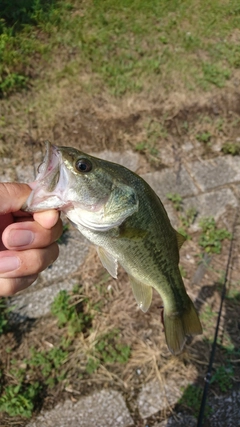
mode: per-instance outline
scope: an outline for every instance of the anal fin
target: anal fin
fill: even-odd
[[[145,311],[146,313],[151,304],[152,298],[152,287],[144,284],[136,279],[132,276],[129,275],[129,278],[133,293],[138,305],[144,313]]]

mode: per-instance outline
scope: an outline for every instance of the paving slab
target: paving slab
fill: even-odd
[[[210,192],[206,193],[196,196],[187,198],[183,200],[183,207],[185,211],[191,208],[195,208],[197,210],[197,214],[195,224],[197,229],[199,220],[205,217],[214,217],[217,221],[227,210],[227,206],[238,207],[238,201],[232,190],[229,188],[223,188]]]
[[[31,287],[21,293],[14,296],[9,300],[9,307],[11,307],[10,318],[13,322],[22,322],[27,319],[34,319],[39,318],[46,315],[50,313],[51,309],[51,304],[53,303],[54,299],[61,290],[71,291],[76,283],[76,279],[68,279],[60,282],[49,285],[35,291],[31,292]]]
[[[206,160],[196,161],[188,165],[191,175],[202,191],[206,191],[220,186],[240,181],[240,157],[225,156],[223,157],[218,157],[214,159]]]
[[[133,421],[127,408],[124,400],[122,396],[119,392],[112,390],[103,390],[99,392],[96,392],[89,396],[81,398],[78,402],[74,403],[70,400],[65,401],[63,404],[59,404],[52,410],[39,415],[36,419],[27,424],[26,427],[128,427],[133,426]]]
[[[83,263],[86,258],[90,245],[90,244],[76,228],[72,227],[67,230],[63,237],[63,243],[59,245],[59,256],[57,260],[53,263],[51,267],[42,272],[41,275],[42,280],[47,281],[55,281],[62,280],[78,270]]]
[[[171,379],[166,381],[162,385],[160,382],[154,380],[148,383],[143,385],[142,389],[138,396],[137,400],[139,412],[142,418],[147,418],[159,411],[167,408],[177,403],[182,394],[181,388],[187,386],[187,382],[183,380],[181,383],[176,384],[176,382]]]
[[[166,197],[168,193],[176,193],[183,197],[192,196],[198,193],[198,189],[194,183],[190,175],[184,166],[182,166],[178,173],[172,169],[166,169],[159,171],[149,173],[142,175],[143,179],[151,186],[163,202],[168,201],[167,197]]]

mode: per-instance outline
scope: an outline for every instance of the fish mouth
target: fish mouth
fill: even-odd
[[[55,146],[50,144],[49,141],[46,141],[46,153],[42,162],[38,167],[38,173],[35,181],[28,185],[34,190],[40,181],[46,187],[46,191],[52,192],[55,188],[59,180],[60,175],[59,154]]]
[[[52,145],[47,140],[46,145],[46,153],[42,162],[38,168],[38,174],[35,181],[28,184],[32,190],[32,192],[23,206],[22,209],[29,212],[51,209],[59,209],[65,205],[67,201],[64,201],[64,192],[67,186],[68,180],[68,176],[63,163],[61,152],[59,151],[57,146]]]

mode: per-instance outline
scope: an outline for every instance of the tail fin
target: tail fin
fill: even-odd
[[[189,335],[191,336],[201,334],[202,332],[202,327],[198,315],[194,306],[192,302],[189,297],[189,302],[188,307],[183,313],[179,314],[173,314],[167,315],[164,311],[164,327],[166,340],[168,347],[172,354],[177,355],[182,351],[186,341],[186,336]]]

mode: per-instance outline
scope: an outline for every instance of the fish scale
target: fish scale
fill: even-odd
[[[97,247],[100,258],[104,266],[115,279],[117,275],[117,267],[119,263],[128,274],[134,295],[140,308],[146,313],[151,303],[153,287],[160,295],[164,305],[164,311],[163,315],[165,336],[169,350],[174,354],[180,353],[184,346],[187,335],[194,335],[202,333],[201,325],[195,308],[185,289],[178,265],[179,261],[179,250],[184,238],[175,231],[171,224],[162,202],[148,184],[140,177],[123,166],[94,157],[73,148],[52,146],[48,142],[46,155],[35,183],[32,184],[33,190],[23,209],[32,212],[51,208],[62,210],[85,237]]]

